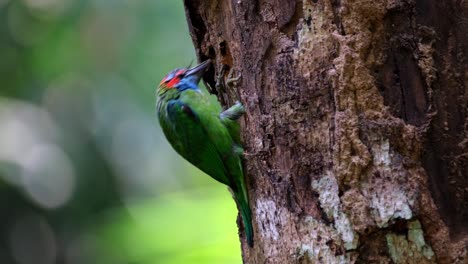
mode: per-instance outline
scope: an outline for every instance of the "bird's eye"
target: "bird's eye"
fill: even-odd
[[[176,77],[182,79],[185,75],[185,71],[182,71],[178,73]]]

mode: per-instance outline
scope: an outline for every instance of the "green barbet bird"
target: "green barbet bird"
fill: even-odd
[[[210,65],[208,60],[190,69],[184,68],[176,69],[171,72],[161,81],[157,90],[157,109],[160,125],[167,139],[175,150],[188,161],[216,180],[228,186],[232,191],[234,198],[237,203],[242,217],[249,246],[253,247],[253,232],[251,214],[241,161],[243,150],[241,146],[239,125],[236,121],[244,112],[244,107],[238,102],[233,106],[225,111],[219,113],[219,107],[209,99],[209,95],[198,87],[198,83]]]

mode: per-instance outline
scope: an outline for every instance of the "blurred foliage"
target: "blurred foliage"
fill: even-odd
[[[180,158],[167,143],[158,126],[155,114],[155,88],[160,79],[173,68],[188,65],[195,57],[188,31],[181,1],[127,0],[0,0],[0,160],[0,263],[37,264],[68,263],[72,264],[91,263],[241,263],[236,221],[237,213],[234,202],[225,188]]]

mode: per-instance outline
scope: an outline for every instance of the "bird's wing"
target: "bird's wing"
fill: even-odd
[[[238,148],[242,149],[241,145],[240,130],[240,126],[237,121],[232,120],[227,118],[221,118],[221,121],[228,131],[231,137],[238,147]]]
[[[167,111],[168,127],[165,132],[167,137],[177,152],[194,165],[215,179],[233,188],[237,187],[234,177],[229,176],[234,172],[240,168],[240,158],[232,151],[233,147],[233,141],[228,131],[219,118],[218,114],[212,109],[210,101],[196,91],[190,90],[186,90],[178,99],[170,100],[167,105]],[[235,166],[232,162],[237,163],[239,168],[235,168]]]
[[[207,96],[193,90],[187,90],[182,93],[178,99],[171,100],[167,103],[166,110],[167,115],[166,121],[161,122],[167,128],[164,128],[166,136],[178,153],[193,164],[216,180],[229,186],[232,190],[243,220],[247,238],[249,245],[253,246],[253,236],[252,217],[242,169],[240,148],[234,141],[231,135],[232,132],[221,119],[216,106],[212,104]]]

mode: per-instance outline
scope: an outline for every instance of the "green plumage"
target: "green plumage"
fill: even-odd
[[[193,87],[193,80],[189,80],[184,83],[182,78],[176,88],[160,86],[157,93],[157,106],[159,121],[166,137],[175,150],[184,158],[216,180],[230,187],[237,203],[243,220],[248,243],[251,247],[253,243],[253,231],[251,221],[251,214],[241,161],[243,151],[240,142],[239,124],[234,120],[239,118],[245,110],[240,103],[219,114],[219,107],[210,100],[207,94],[196,87],[198,79]]]

